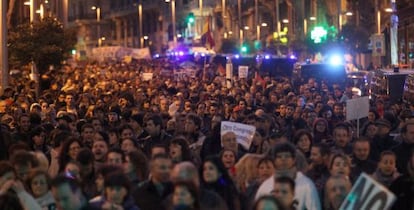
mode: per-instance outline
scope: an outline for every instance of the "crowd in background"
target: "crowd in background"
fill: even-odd
[[[24,209],[28,210],[47,209],[118,209],[133,210],[194,209],[241,210],[294,209],[301,210],[338,209],[361,172],[368,174],[395,194],[397,199],[392,209],[412,209],[414,193],[414,116],[414,104],[392,103],[385,97],[372,99],[368,117],[360,120],[361,127],[358,131],[355,122],[346,120],[346,101],[354,96],[349,88],[321,83],[313,78],[299,83],[285,77],[271,77],[262,72],[244,79],[235,78],[230,82],[212,65],[192,76],[165,74],[165,60],[148,62],[99,64],[93,63],[73,67],[65,66],[60,69],[52,69],[42,74],[39,83],[33,82],[24,74],[11,78],[11,86],[5,89],[0,99],[0,117],[1,123],[0,152],[0,206],[4,209]],[[256,130],[250,148],[238,144],[235,132],[228,132],[221,135],[221,121],[237,122],[255,126]],[[143,72],[154,74],[152,80],[143,80]]]

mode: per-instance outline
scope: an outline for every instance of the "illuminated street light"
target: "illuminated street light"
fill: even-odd
[[[284,19],[283,18],[282,23],[289,23],[289,20],[288,19]]]
[[[392,13],[393,11],[393,9],[391,8],[385,8],[385,10],[384,11],[388,13]]]
[[[309,18],[311,21],[316,21],[316,17],[313,16]]]
[[[262,28],[263,27],[267,27],[269,25],[266,23],[261,23]]]
[[[346,12],[345,15],[348,16],[352,16],[354,14],[351,12]]]
[[[97,28],[98,45],[98,47],[100,47],[102,43],[102,41],[100,33],[101,33],[100,30],[100,25],[101,15],[101,11],[100,7],[94,6],[91,7],[92,10],[96,10],[96,14]]]
[[[249,30],[250,29],[249,26],[244,26],[244,30]]]

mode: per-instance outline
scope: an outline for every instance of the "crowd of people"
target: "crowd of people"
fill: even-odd
[[[39,83],[33,82],[24,73],[18,77],[11,78],[11,86],[5,89],[0,101],[1,134],[0,139],[0,209],[51,210],[109,209],[118,210],[280,210],[322,210],[338,209],[361,173],[366,173],[397,196],[393,209],[413,209],[414,181],[414,108],[412,104],[392,103],[385,97],[372,99],[368,117],[361,119],[361,129],[357,130],[355,122],[345,120],[346,100],[353,97],[349,88],[323,84],[313,78],[299,83],[285,77],[271,77],[262,72],[243,80],[236,77],[230,82],[212,65],[193,76],[165,74],[165,60],[147,62],[88,64],[76,66],[64,66],[60,69],[52,69],[42,74]],[[221,133],[221,121],[237,122],[255,126],[256,130],[249,149],[238,143],[237,135],[233,132]],[[154,74],[152,79],[142,79],[143,72]]]

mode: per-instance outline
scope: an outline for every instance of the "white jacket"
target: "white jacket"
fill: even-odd
[[[298,171],[296,176],[295,183],[295,200],[298,201],[297,210],[305,210],[303,209],[312,210],[321,210],[321,206],[319,197],[315,186],[311,179],[305,176],[302,172]],[[260,197],[264,195],[269,195],[274,188],[274,179],[275,179],[274,175],[264,181],[260,186],[256,194],[255,199],[256,201]]]

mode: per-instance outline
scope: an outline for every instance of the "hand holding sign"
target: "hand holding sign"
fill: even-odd
[[[253,139],[254,134],[256,130],[255,126],[247,125],[245,124],[226,121],[222,121],[224,122],[221,122],[221,134],[222,140],[225,135],[229,135],[229,132],[234,133],[237,143],[244,147],[247,151],[249,149]]]

